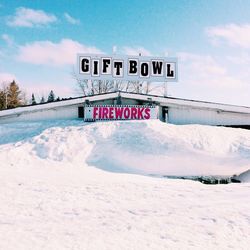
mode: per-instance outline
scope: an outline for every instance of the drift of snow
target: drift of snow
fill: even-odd
[[[240,174],[240,175],[236,177],[236,179],[242,182],[250,182],[250,169],[246,171]]]
[[[165,124],[158,121],[106,122],[87,124],[77,121],[58,121],[56,122],[36,122],[0,125],[0,183],[0,249],[10,250],[71,249],[103,250],[132,249],[247,249],[250,243],[249,236],[250,232],[249,175],[245,175],[244,181],[248,183],[211,186],[206,186],[197,182],[143,176],[137,174],[172,175],[228,175],[239,174],[250,169],[250,131],[239,129],[193,125],[179,126]]]
[[[70,121],[62,123],[58,122],[42,122],[32,123],[6,124],[0,126],[0,144],[15,143],[5,150],[6,147],[2,147],[1,161],[7,164],[15,164],[16,158],[8,159],[10,152],[15,152],[20,151],[20,156],[31,161],[35,158],[63,162],[72,162],[76,165],[82,166],[87,165],[115,172],[137,173],[159,175],[230,175],[239,174],[250,169],[250,131],[239,129],[194,125],[177,126],[173,125],[165,124],[159,121],[139,122],[141,121],[106,122],[90,124],[85,124],[78,121]],[[29,152],[23,155],[22,151]]]

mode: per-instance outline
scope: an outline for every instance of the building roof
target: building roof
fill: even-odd
[[[91,102],[97,101],[101,101],[110,99],[114,99],[120,96],[127,99],[134,99],[138,100],[162,105],[162,106],[175,107],[190,107],[200,109],[211,109],[216,110],[220,112],[230,112],[243,113],[250,114],[250,107],[240,106],[225,104],[202,101],[193,100],[185,99],[170,97],[166,97],[154,95],[133,93],[118,91],[117,92],[113,92],[101,94],[71,98],[53,102],[40,104],[23,106],[12,109],[4,110],[0,111],[0,117],[4,117],[13,115],[17,115],[23,113],[48,109],[61,107],[66,106],[83,104],[87,99]]]

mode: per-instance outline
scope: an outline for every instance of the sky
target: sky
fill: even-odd
[[[15,79],[19,85],[27,94],[27,99],[31,98],[33,92],[38,100],[43,96],[47,96],[50,90],[54,90],[55,94],[61,97],[80,96],[76,81],[72,78],[72,73],[76,65],[76,53],[101,53],[112,54],[113,45],[117,47],[117,54],[126,55],[163,56],[178,57],[178,83],[168,83],[168,96],[248,106],[250,106],[250,2],[246,0],[212,0],[208,1],[198,0],[129,0],[120,1],[114,0],[39,0],[24,0],[20,1],[8,0],[0,0],[0,83]]]

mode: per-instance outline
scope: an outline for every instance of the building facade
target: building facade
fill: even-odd
[[[0,123],[18,122],[27,121],[34,121],[62,119],[84,119],[84,106],[89,105],[151,105],[158,107],[158,117],[161,121],[176,124],[198,124],[224,126],[242,127],[246,128],[250,127],[250,108],[247,107],[207,102],[191,100],[142,94],[130,93],[118,91],[110,93],[96,95],[69,99],[55,102],[20,107],[13,109],[0,111]]]

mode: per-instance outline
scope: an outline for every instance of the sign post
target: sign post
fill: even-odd
[[[167,90],[167,81],[165,81],[164,84],[164,97],[167,97],[167,93],[168,95]]]

